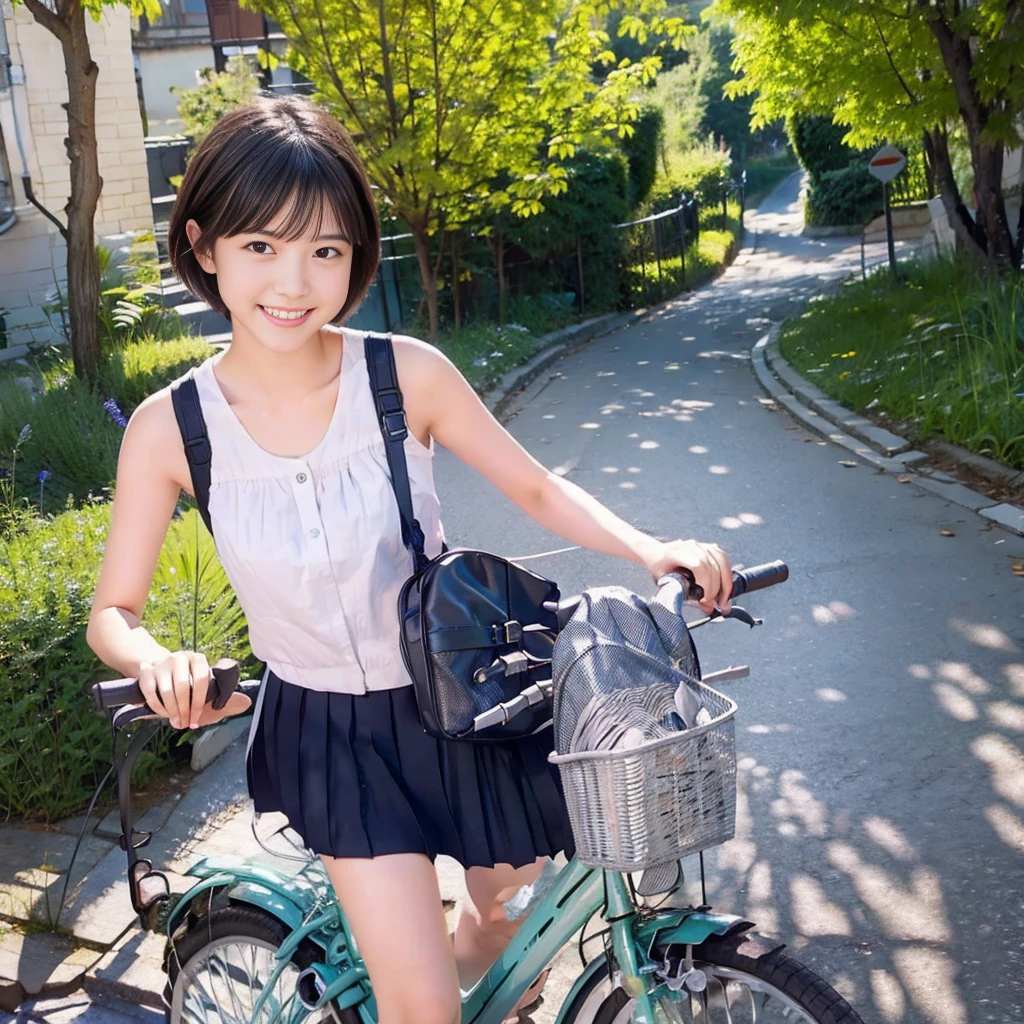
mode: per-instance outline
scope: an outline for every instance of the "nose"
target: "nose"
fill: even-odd
[[[307,260],[297,253],[278,260],[274,268],[274,291],[283,298],[294,300],[307,296],[309,289],[308,271]]]

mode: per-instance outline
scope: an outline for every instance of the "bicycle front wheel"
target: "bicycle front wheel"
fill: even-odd
[[[308,1012],[296,998],[296,981],[301,971],[317,959],[315,947],[308,943],[302,944],[264,999],[259,1015],[255,1015],[256,1004],[266,990],[276,966],[275,954],[291,930],[275,917],[254,907],[230,906],[217,909],[197,921],[183,938],[175,942],[168,958],[168,1024],[280,1024],[283,1020],[308,1024],[357,1024],[358,1016],[351,1011],[334,1007]]]
[[[693,962],[700,974],[694,976],[693,987],[704,986],[699,992],[685,986],[676,992],[664,985],[652,997],[658,1024],[818,1024],[864,1024],[858,1014],[840,994],[809,968],[781,952],[773,950],[754,936],[740,935],[722,938],[714,937],[692,948]],[[632,1024],[634,1002],[623,989],[614,986],[605,965],[576,996],[564,1019],[564,1024]],[[669,950],[670,963],[686,956],[685,946]]]

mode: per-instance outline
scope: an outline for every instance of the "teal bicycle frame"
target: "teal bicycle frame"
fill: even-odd
[[[633,1019],[638,1024],[655,1024],[650,993],[662,983],[654,975],[664,964],[663,949],[671,945],[696,945],[713,935],[724,935],[744,922],[739,918],[690,909],[639,910],[623,874],[584,866],[574,859],[560,871],[546,895],[533,907],[499,959],[463,998],[462,1024],[500,1024],[550,962],[594,916],[600,914],[607,923],[617,982],[636,1000]],[[292,931],[276,953],[275,968],[254,1008],[252,1020],[299,1024],[308,1014],[334,1001],[339,1008],[355,1008],[362,1024],[376,1024],[376,1007],[366,969],[358,956],[353,938],[322,867],[315,860],[291,877],[260,865],[240,863],[223,858],[209,858],[196,864],[188,873],[202,880],[180,899],[168,919],[167,935],[171,939],[195,901],[223,889],[229,900],[257,907],[281,920]],[[323,961],[315,966],[319,999],[311,1010],[295,998],[280,1008],[265,1005],[300,944],[309,939],[323,950]],[[577,993],[605,961],[600,955],[584,969],[566,998],[555,1024],[560,1024]]]

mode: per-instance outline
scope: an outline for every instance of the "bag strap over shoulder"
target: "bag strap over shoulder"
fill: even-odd
[[[193,486],[193,490],[199,513],[209,532],[213,534],[212,524],[209,512],[209,497],[211,482],[211,470],[212,452],[193,371],[171,387],[172,404],[182,440]]]
[[[366,363],[391,477],[392,486],[400,512],[403,542],[412,555],[416,572],[422,571],[428,561],[424,549],[425,541],[423,531],[414,514],[404,443],[408,435],[408,429],[401,391],[399,387],[391,337],[367,332],[364,344]]]

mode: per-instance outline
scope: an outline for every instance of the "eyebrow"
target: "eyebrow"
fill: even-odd
[[[344,234],[319,235],[314,241],[316,242],[333,241],[339,241],[348,244],[352,244],[350,239]],[[279,241],[287,236],[283,235],[266,228],[258,228],[250,233],[265,235]]]

